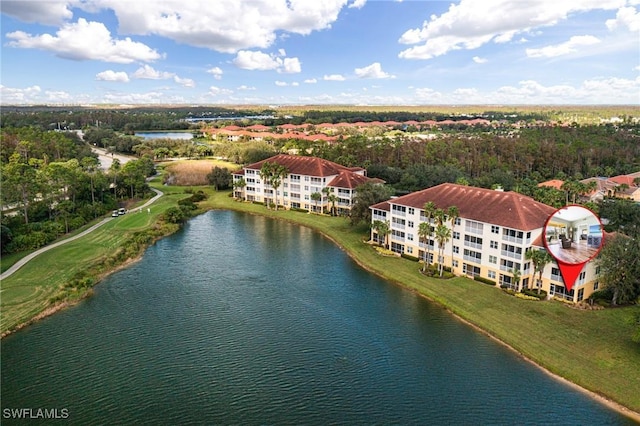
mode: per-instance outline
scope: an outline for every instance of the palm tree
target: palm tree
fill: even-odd
[[[243,178],[241,178],[233,182],[233,187],[235,188],[239,188],[240,190],[240,199],[244,199],[243,191],[246,186],[246,180]]]
[[[552,262],[552,258],[546,250],[529,249],[531,250],[526,251],[525,256],[526,259],[531,261],[534,267],[534,277],[537,272],[539,275],[539,277],[536,284],[539,295],[542,281],[542,276],[544,269],[548,263]]]
[[[443,224],[439,224],[435,231],[435,237],[438,243],[439,249],[439,257],[438,262],[439,274],[441,278],[443,274],[444,264],[444,251],[446,243],[450,240],[451,236],[451,230],[447,226]]]
[[[336,212],[335,202],[336,203],[338,199],[338,198],[333,192],[328,195],[327,199],[331,204],[331,215],[334,216],[335,216]]]
[[[390,228],[389,223],[388,221],[383,221],[377,220],[373,222],[372,227],[376,232],[378,236],[378,240],[380,244],[380,237],[381,235],[383,239],[382,241],[384,248],[386,248],[387,236],[390,232]]]
[[[322,196],[320,192],[315,192],[311,194],[310,198],[314,201],[315,205],[315,209],[317,213],[318,210],[318,206],[317,208],[318,203],[322,198]]]
[[[456,222],[460,216],[459,213],[457,206],[450,206],[447,211],[447,216],[448,216],[451,223],[451,230],[452,236],[455,229]],[[453,245],[452,243],[451,252],[451,267],[453,273],[453,255],[454,257],[453,249]]]
[[[428,254],[429,241],[432,234],[432,228],[430,222],[420,222],[418,230],[418,236],[420,240],[425,243],[424,255],[422,271],[423,273],[426,269],[426,266],[428,262],[428,258],[427,254]]]
[[[324,196],[322,198],[327,197],[327,200],[332,191],[332,188],[328,187],[323,187],[321,191]],[[323,211],[324,209],[324,199],[322,203],[323,207]]]
[[[515,288],[515,291],[518,292],[519,290],[519,284],[521,277],[521,273],[519,269],[513,268],[511,272],[512,272],[512,277]]]
[[[288,170],[285,166],[278,164],[274,164],[271,169],[271,185],[274,191],[275,205],[275,210],[278,211],[278,200],[277,193],[280,186],[283,180],[288,174]]]
[[[264,184],[265,192],[266,194],[266,187],[271,184],[271,180],[273,175],[274,165],[276,164],[268,162],[264,162],[260,170],[259,174]],[[265,202],[268,208],[270,204],[270,199],[265,197]]]

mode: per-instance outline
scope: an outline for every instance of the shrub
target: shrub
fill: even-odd
[[[174,207],[170,207],[165,211],[164,216],[164,220],[170,223],[183,223],[186,218],[186,217],[184,213],[180,208]]]
[[[524,288],[521,292],[522,294],[542,300],[546,299],[547,295],[546,291],[541,289],[539,295],[536,289]]]
[[[412,261],[417,262],[420,260],[419,258],[402,252],[401,257]]]
[[[526,300],[533,300],[537,301],[542,300],[537,297],[527,295],[523,293],[517,293],[514,295],[518,298]]]
[[[474,281],[476,281],[493,286],[497,285],[496,284],[496,282],[487,278],[486,278],[479,276],[475,276],[474,279]]]

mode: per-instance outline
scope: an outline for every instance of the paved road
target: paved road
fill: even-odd
[[[98,154],[99,159],[101,166],[99,167],[103,170],[109,170],[114,158],[117,158],[120,162],[122,166],[129,161],[136,160],[136,157],[121,155],[123,154],[115,154],[108,153],[105,149],[94,147],[92,147],[92,151]]]
[[[6,271],[0,275],[0,281],[6,279],[31,260],[40,254],[59,246],[75,240],[84,236],[97,229],[115,218],[111,217],[108,217],[77,235],[41,248],[21,259]],[[150,188],[156,193],[156,195],[139,208],[145,208],[150,205],[162,196],[164,193],[154,188]]]

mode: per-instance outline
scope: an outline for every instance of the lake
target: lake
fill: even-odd
[[[441,307],[365,271],[326,238],[306,228],[261,217],[226,211],[212,211],[192,219],[182,230],[150,247],[139,262],[112,275],[96,287],[94,297],[2,339],[2,410],[20,408],[69,410],[67,422],[78,424],[221,424],[225,425],[428,424],[510,425],[565,424],[634,424],[630,420],[553,378],[505,347],[456,319]]]
[[[193,139],[193,134],[190,132],[135,132],[135,136],[142,137],[146,139],[174,139],[189,140]]]

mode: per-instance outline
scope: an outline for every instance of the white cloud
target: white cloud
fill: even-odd
[[[375,62],[368,66],[361,68],[356,68],[354,71],[358,78],[371,78],[376,79],[395,78],[395,76],[389,74],[383,71],[379,62]]]
[[[211,86],[208,93],[207,94],[212,96],[229,95],[233,93],[233,91],[228,89],[216,87],[217,86]]]
[[[14,104],[37,103],[41,92],[41,88],[36,85],[28,87],[24,89],[12,88],[7,87],[3,85],[0,85],[0,98],[3,104]]]
[[[367,0],[355,0],[347,7],[351,8],[355,8],[359,9],[363,7],[366,3]]]
[[[305,78],[304,83],[310,84],[314,84],[317,83],[317,79],[316,78],[312,78],[310,79],[306,79]]]
[[[34,48],[53,52],[59,57],[76,60],[96,60],[119,63],[130,63],[136,61],[153,61],[162,57],[158,52],[139,42],[134,42],[128,38],[121,40],[112,39],[109,30],[100,22],[89,22],[82,18],[76,23],[65,24],[57,32],[55,37],[49,34],[33,36],[22,31],[16,31],[5,35],[13,41],[8,42],[7,46],[19,48]]]
[[[635,71],[640,71],[640,65],[639,65],[635,67],[634,68]]]
[[[238,68],[250,70],[275,70],[280,73],[297,73],[301,72],[301,66],[298,58],[283,58],[258,51],[239,51],[236,57],[232,61]]]
[[[345,77],[339,74],[334,74],[330,75],[324,75],[323,80],[328,81],[344,81],[345,79]]]
[[[278,68],[278,72],[287,73],[300,73],[301,71],[301,63],[300,63],[298,58],[297,57],[295,58],[284,58],[282,63],[282,67]]]
[[[223,72],[221,68],[217,67],[214,67],[209,69],[205,72],[212,74],[214,77],[214,79],[218,80],[222,79]]]
[[[129,78],[126,72],[118,72],[111,70],[107,70],[96,74],[96,80],[106,81],[129,82]]]
[[[175,74],[173,73],[157,71],[152,67],[145,64],[134,72],[132,76],[133,78],[142,79],[147,79],[158,80],[169,79],[173,78]]]
[[[184,87],[191,88],[195,87],[195,83],[194,80],[187,78],[180,78],[179,76],[175,75],[173,78],[176,83],[181,85]]]
[[[256,90],[256,88],[252,86],[240,85],[242,86],[237,87],[237,90]]]
[[[541,48],[536,48],[526,49],[526,53],[528,57],[555,57],[572,53],[577,52],[579,47],[584,46],[588,46],[600,43],[599,39],[593,36],[587,35],[582,36],[572,36],[569,41],[560,44],[548,46]]]
[[[156,35],[169,38],[179,43],[205,48],[226,53],[235,53],[239,51],[254,48],[266,49],[274,43],[279,33],[290,33],[307,35],[314,31],[329,28],[337,19],[340,12],[347,4],[347,0],[308,1],[302,0],[254,0],[250,1],[226,0],[216,0],[214,7],[209,0],[165,0],[161,2],[148,1],[101,0],[99,4],[103,7],[112,9],[118,20],[120,33],[136,35]],[[81,3],[79,7],[88,7]]]
[[[430,20],[424,22],[422,27],[408,30],[400,37],[399,42],[405,44],[420,44],[400,52],[399,57],[406,59],[428,59],[443,55],[453,50],[468,49],[475,49],[489,42],[502,43],[512,40],[515,35],[530,32],[536,28],[555,25],[572,14],[594,10],[614,10],[623,6],[626,0],[578,0],[566,1],[544,0],[528,0],[524,8],[522,3],[509,0],[485,0],[481,2],[472,0],[461,0],[459,4],[451,4],[448,11],[439,16],[432,15]]]
[[[615,19],[606,20],[606,27],[613,31],[619,27],[626,27],[629,31],[634,32],[640,32],[640,12],[633,7],[621,7],[617,12]]]
[[[488,61],[488,59],[477,56],[475,56],[472,58],[475,63],[480,64],[487,63]]]
[[[48,102],[57,104],[64,103],[72,103],[73,99],[72,95],[64,91],[45,91],[45,95]]]
[[[292,82],[291,85],[292,86],[296,87],[299,86],[299,82]]]
[[[70,9],[67,1],[58,2],[54,1],[21,1],[2,1],[2,13],[13,17],[21,21],[30,23],[35,22],[56,26],[73,17],[73,13]]]
[[[275,81],[275,85],[281,87],[289,86],[288,85],[288,83],[283,81]]]

